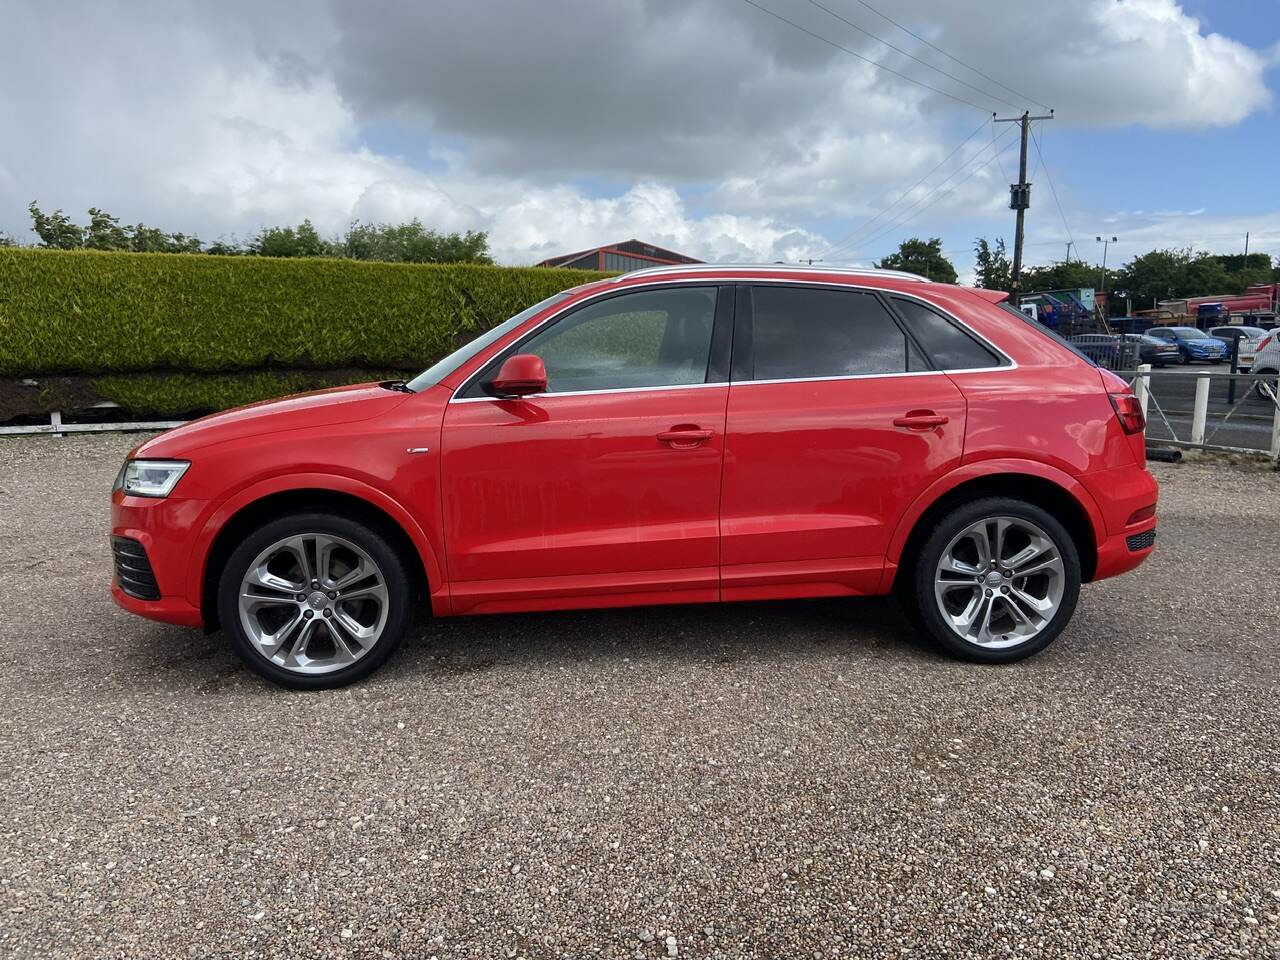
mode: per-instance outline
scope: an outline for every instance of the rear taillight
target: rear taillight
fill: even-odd
[[[1130,393],[1118,394],[1109,392],[1108,396],[1125,433],[1133,435],[1142,432],[1145,427],[1145,420],[1138,397]]]

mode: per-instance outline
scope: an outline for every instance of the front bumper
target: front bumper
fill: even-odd
[[[176,498],[152,498],[129,496],[117,489],[112,495],[111,518],[111,535],[139,543],[145,551],[159,596],[158,599],[144,599],[124,593],[114,575],[111,587],[112,599],[125,610],[152,619],[188,626],[202,626],[199,591],[191,592],[189,575],[193,544],[208,506],[207,501]]]
[[[1189,348],[1187,352],[1189,357],[1200,360],[1223,360],[1227,355],[1221,350],[1212,350],[1201,348]]]

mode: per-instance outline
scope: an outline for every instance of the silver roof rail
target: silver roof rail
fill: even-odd
[[[613,278],[608,282],[617,282],[639,276],[658,274],[721,273],[730,271],[739,272],[836,274],[858,276],[878,276],[918,282],[930,282],[927,278],[908,272],[886,269],[853,267],[781,264],[747,263],[727,263],[705,264],[678,264],[638,269]]]

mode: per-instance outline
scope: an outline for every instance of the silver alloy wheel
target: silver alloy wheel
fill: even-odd
[[[242,581],[238,602],[241,623],[253,647],[268,660],[289,671],[309,675],[324,674],[345,668],[367,654],[377,643],[387,621],[388,593],[384,576],[369,554],[351,541],[327,534],[308,533],[290,536],[269,546],[254,559]]]
[[[1038,635],[1052,620],[1062,601],[1066,578],[1061,554],[1055,542],[1038,526],[1020,517],[998,516],[976,522],[954,537],[942,554],[935,575],[935,599],[944,621],[960,639],[985,649],[1003,649],[1023,644]]]

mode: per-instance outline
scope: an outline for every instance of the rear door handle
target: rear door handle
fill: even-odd
[[[894,419],[893,424],[898,427],[914,430],[926,430],[945,425],[949,422],[949,417],[937,414],[929,410],[911,411],[904,416]]]
[[[669,430],[657,434],[657,439],[661,442],[670,444],[674,449],[690,449],[698,446],[712,438],[714,434],[711,430],[699,428],[695,425],[679,425]]]

